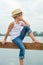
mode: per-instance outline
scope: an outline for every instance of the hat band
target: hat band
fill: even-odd
[[[12,17],[15,17],[19,15],[22,15],[22,12],[12,15]]]

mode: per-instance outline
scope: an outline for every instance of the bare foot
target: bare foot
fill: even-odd
[[[3,46],[6,42],[6,40],[3,40],[2,42]]]
[[[36,40],[34,41],[31,42],[33,43],[42,43],[40,41]]]
[[[32,41],[32,43],[35,43],[35,41]]]

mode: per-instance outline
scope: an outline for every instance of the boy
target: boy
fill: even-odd
[[[26,22],[23,18],[23,14],[21,10],[22,9],[17,9],[13,11],[12,14],[13,19],[14,17],[14,22],[11,22],[9,26],[3,41],[2,44],[6,44],[5,43],[10,32],[11,35],[11,38],[12,42],[16,44],[20,49],[19,57],[20,63],[20,65],[23,65],[23,61],[25,56],[25,48],[22,41],[24,38],[27,32],[28,32],[28,33],[31,38],[33,42],[38,42],[35,38],[33,34],[31,29],[30,28],[30,24]],[[21,31],[21,27],[23,26],[23,29]]]

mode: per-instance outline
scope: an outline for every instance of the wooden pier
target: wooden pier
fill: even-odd
[[[32,50],[43,50],[43,43],[30,43],[24,42],[26,43],[23,43],[26,49],[29,50],[29,49]],[[3,45],[1,41],[0,42],[0,48],[10,48],[15,49],[19,49],[18,46],[11,42],[7,42]]]

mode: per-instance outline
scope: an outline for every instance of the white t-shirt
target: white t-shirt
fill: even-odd
[[[11,37],[11,41],[12,40],[19,36],[21,32],[22,29],[21,26],[22,28],[21,24],[20,20],[18,24],[16,24],[15,20],[14,22],[14,25],[10,33]]]

